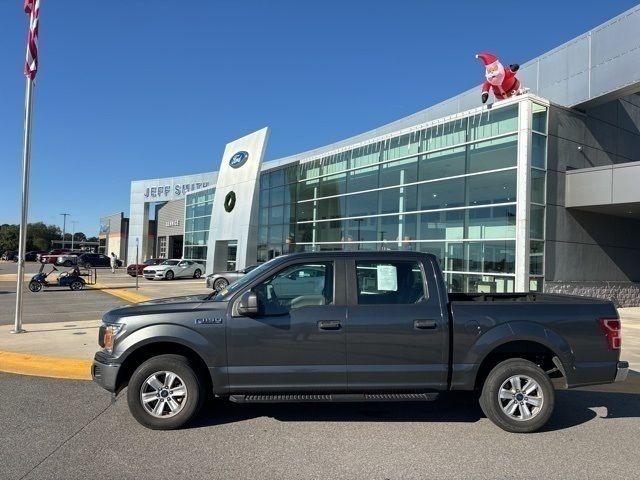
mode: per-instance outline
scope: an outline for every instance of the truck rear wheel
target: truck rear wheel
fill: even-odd
[[[549,378],[543,370],[534,363],[524,359],[517,358],[504,361],[494,367],[485,380],[480,399],[480,406],[487,417],[495,424],[506,431],[517,433],[527,433],[536,431],[546,424],[554,409],[554,388]]]
[[[178,355],[159,355],[148,360],[141,364],[132,375],[128,385],[127,399],[130,411],[136,420],[145,427],[157,430],[168,430],[180,428],[196,416],[202,405],[205,395],[202,385],[193,369],[186,358]]]

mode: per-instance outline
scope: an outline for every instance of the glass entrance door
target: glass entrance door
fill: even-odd
[[[237,242],[229,242],[227,246],[227,271],[236,271],[237,246]]]

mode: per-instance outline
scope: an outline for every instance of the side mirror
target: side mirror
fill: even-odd
[[[248,316],[257,315],[259,312],[259,304],[257,296],[255,292],[249,291],[243,294],[240,298],[237,308],[237,313],[243,316]]]

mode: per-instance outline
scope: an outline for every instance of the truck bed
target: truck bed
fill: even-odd
[[[448,293],[449,302],[527,302],[550,303],[609,303],[603,300],[589,297],[575,296],[556,294],[534,293]]]

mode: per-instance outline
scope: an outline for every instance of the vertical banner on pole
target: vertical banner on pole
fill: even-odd
[[[26,233],[28,217],[28,204],[31,146],[32,105],[34,81],[36,75],[38,62],[38,28],[40,0],[24,0],[24,10],[29,16],[29,30],[24,72],[26,77],[25,109],[23,147],[22,174],[21,221],[19,235],[18,269],[17,274],[16,304],[14,328],[10,333],[23,333],[22,320],[23,284],[26,243]]]
[[[140,238],[136,237],[136,261],[135,259],[136,267],[136,277],[135,275],[136,281],[136,290],[138,290],[139,286],[138,284],[139,280],[138,281],[139,274],[138,274],[139,254],[139,239]]]

